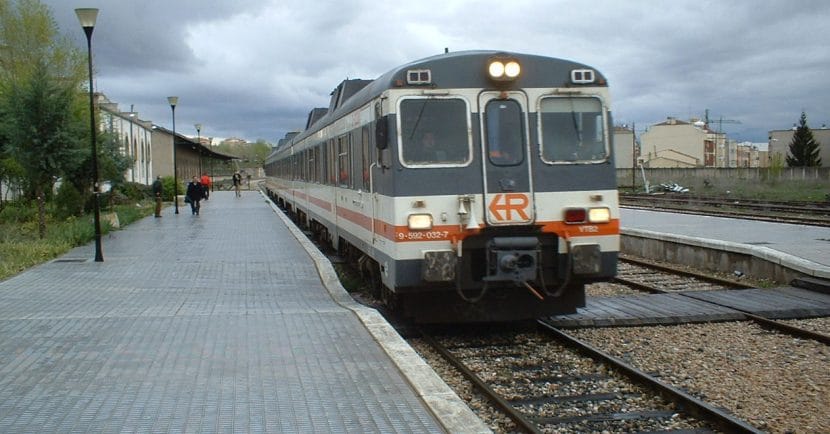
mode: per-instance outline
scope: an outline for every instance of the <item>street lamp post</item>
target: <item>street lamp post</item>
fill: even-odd
[[[214,161],[214,157],[212,154],[213,152],[212,147],[212,143],[211,146],[211,156],[209,160],[210,166],[210,185],[211,191],[215,191],[214,173],[213,168]]]
[[[94,106],[93,77],[91,44],[92,36],[98,12],[97,8],[79,8],[74,10],[84,30],[88,44],[89,93],[92,163],[94,198],[94,222],[95,244],[95,262],[103,262],[101,234],[99,198],[100,192],[100,188],[98,176],[98,162],[97,157],[96,134],[97,130],[95,125]]]
[[[178,189],[177,166],[176,136],[175,119],[175,108],[178,100],[178,96],[169,96],[168,101],[171,107],[172,115],[173,134],[172,135],[173,158],[174,180],[174,200],[175,214],[179,215],[178,198]]]
[[[200,133],[202,126],[202,124],[198,123],[194,125],[197,131],[197,140],[199,144],[198,150],[199,166],[199,175],[201,178],[202,172],[202,149]]]

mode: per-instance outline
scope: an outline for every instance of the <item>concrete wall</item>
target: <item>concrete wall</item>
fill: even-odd
[[[755,246],[716,240],[708,240],[673,234],[666,234],[623,227],[621,231],[621,253],[653,260],[685,265],[704,270],[726,273],[738,272],[754,279],[764,279],[780,284],[787,284],[794,279],[802,277],[830,278],[830,267],[819,266],[809,261],[760,246]]]
[[[809,168],[669,168],[645,169],[645,175],[651,185],[655,185],[667,182],[675,182],[688,187],[702,187],[705,180],[711,183],[719,181],[764,183],[765,182],[805,181],[824,182],[830,182],[830,167],[812,167]],[[631,186],[632,180],[632,169],[617,169],[618,186]],[[638,167],[635,179],[637,187],[642,189],[643,183],[642,173]]]

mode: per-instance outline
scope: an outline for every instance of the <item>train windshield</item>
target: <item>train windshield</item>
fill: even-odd
[[[465,100],[454,98],[419,98],[401,100],[399,110],[401,150],[401,157],[404,165],[455,165],[466,164],[470,159],[468,109]]]
[[[518,165],[523,161],[524,133],[522,111],[518,102],[514,100],[492,100],[486,104],[485,113],[485,128],[487,143],[488,156],[492,164],[505,166],[510,165]]]
[[[542,157],[545,162],[555,162],[604,161],[608,156],[608,152],[605,142],[604,120],[602,110],[602,104],[599,99],[590,97],[551,97],[542,100],[540,113],[541,141]]]

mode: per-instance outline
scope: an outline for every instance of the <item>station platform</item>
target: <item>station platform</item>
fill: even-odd
[[[0,432],[374,432],[378,433],[489,432],[488,428],[395,332],[375,310],[356,304],[340,285],[330,263],[259,192],[245,191],[240,199],[231,192],[217,191],[202,206],[200,215],[192,215],[188,205],[180,203],[178,216],[172,206],[164,209],[162,218],[146,218],[103,237],[103,262],[94,262],[94,245],[84,246],[0,283]]]
[[[691,265],[699,268],[736,274],[783,283],[788,283],[800,277],[830,279],[830,228],[729,218],[623,208],[621,212],[621,250],[625,253],[641,257]]]

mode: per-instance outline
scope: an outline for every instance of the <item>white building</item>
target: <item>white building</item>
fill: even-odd
[[[118,104],[110,101],[102,93],[96,93],[96,98],[100,113],[101,131],[113,134],[119,144],[119,150],[122,154],[131,158],[132,164],[125,174],[125,181],[150,185],[154,178],[152,160],[152,122],[140,120],[137,113],[133,111],[121,112],[118,108]]]

